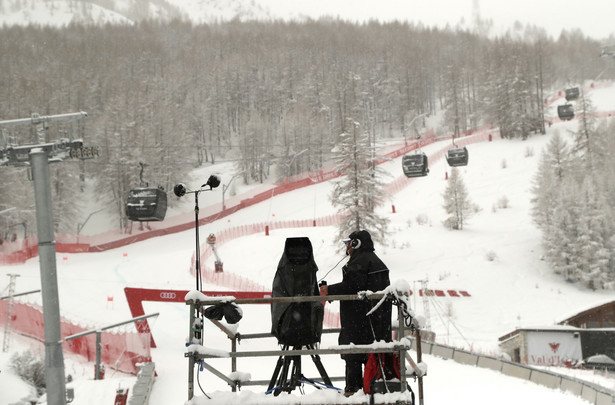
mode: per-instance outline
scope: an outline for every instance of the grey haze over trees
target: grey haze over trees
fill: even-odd
[[[613,289],[615,276],[615,184],[613,164],[615,157],[615,143],[613,139],[615,123],[607,124],[606,119],[597,124],[596,119],[588,115],[579,120],[579,130],[568,137],[573,141],[570,147],[561,134],[554,134],[543,153],[534,184],[533,217],[542,232],[545,257],[556,273],[561,275],[570,282],[578,282],[591,289]],[[591,110],[591,102],[582,98],[581,109],[587,112]]]
[[[71,25],[61,28],[32,26],[0,28],[0,85],[4,91],[0,103],[0,120],[24,118],[36,113],[47,115],[87,110],[89,117],[79,123],[76,136],[101,149],[101,158],[52,166],[54,209],[58,232],[75,233],[75,213],[90,184],[99,202],[116,210],[118,227],[129,225],[124,208],[129,189],[141,186],[139,161],[146,165],[144,176],[152,187],[162,187],[169,192],[193,168],[221,161],[234,161],[244,183],[259,183],[319,168],[334,159],[333,151],[342,133],[350,133],[346,125],[350,116],[370,138],[372,146],[377,140],[403,136],[412,118],[421,113],[433,114],[442,109],[446,112],[437,132],[453,131],[457,124],[461,131],[483,124],[502,127],[502,134],[507,138],[527,137],[540,110],[542,89],[556,89],[599,76],[613,80],[613,70],[605,71],[606,60],[598,57],[600,44],[575,31],[563,34],[555,42],[539,31],[532,31],[524,38],[504,36],[491,40],[468,31],[424,28],[404,23],[350,23],[333,19],[301,22],[231,22],[200,25],[177,21],[166,23],[142,21],[134,25]],[[1,167],[0,208],[21,207],[6,217],[8,223],[26,221],[33,230],[31,194],[24,168]],[[12,144],[28,143],[29,130],[12,130],[6,134]],[[45,136],[56,140],[66,128],[51,126]],[[170,192],[169,205],[178,203]],[[309,150],[293,159],[297,151]]]

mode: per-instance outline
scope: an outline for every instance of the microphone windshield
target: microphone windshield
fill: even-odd
[[[216,175],[211,175],[208,179],[206,183],[201,186],[202,187],[209,186],[211,190],[212,189],[218,187],[220,183],[220,178]]]
[[[175,195],[178,197],[181,197],[185,195],[186,193],[186,188],[184,184],[182,183],[180,183],[175,185],[173,190]]]

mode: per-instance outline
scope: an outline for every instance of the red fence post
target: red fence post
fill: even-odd
[[[116,395],[114,403],[114,405],[125,405],[127,404],[128,394],[128,388],[124,389],[119,389],[116,391]]]
[[[268,236],[269,236],[269,227],[267,224],[265,227],[265,235]]]

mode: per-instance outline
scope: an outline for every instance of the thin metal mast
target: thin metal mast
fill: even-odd
[[[8,289],[7,318],[6,316],[3,344],[3,352],[8,352],[10,344],[10,335],[12,316],[12,311],[14,304],[14,299],[15,281],[19,274],[7,274],[10,278]]]

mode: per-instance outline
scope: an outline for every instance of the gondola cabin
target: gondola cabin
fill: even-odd
[[[558,115],[561,120],[570,120],[575,117],[574,116],[574,110],[572,105],[570,104],[565,104],[563,105],[559,105],[557,111],[558,111]]]
[[[565,90],[565,99],[568,101],[574,100],[578,99],[578,98],[580,94],[578,86],[573,88],[570,88]]]
[[[462,166],[467,166],[469,157],[468,151],[466,147],[461,148],[455,148],[449,149],[445,157],[447,162],[449,166],[453,167]]]
[[[402,159],[402,166],[404,174],[408,177],[418,177],[425,176],[429,173],[428,164],[428,157],[423,153],[421,154],[405,155]]]
[[[131,221],[160,221],[164,220],[167,208],[167,199],[166,192],[161,188],[156,188],[147,187],[141,188],[131,189],[126,204],[126,214]]]

